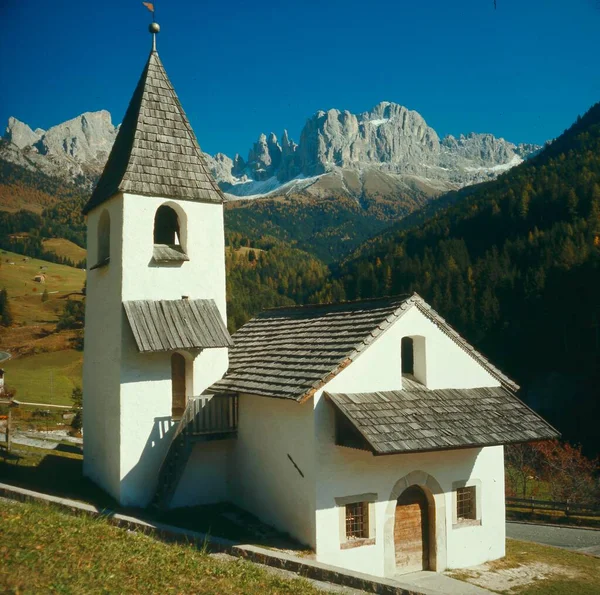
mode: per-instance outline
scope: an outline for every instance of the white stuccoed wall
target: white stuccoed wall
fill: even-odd
[[[504,472],[502,447],[497,447],[374,457],[368,452],[335,446],[334,410],[319,391],[314,398],[316,451],[316,553],[319,561],[382,576],[391,576],[398,572],[393,559],[393,516],[398,493],[392,494],[398,481],[411,473],[410,481],[434,483],[440,487],[440,493],[432,494],[438,516],[436,528],[437,570],[465,567],[504,556]],[[370,392],[380,390],[396,390],[401,388],[401,337],[406,336],[421,336],[425,338],[426,360],[426,380],[428,388],[471,388],[483,386],[498,386],[499,382],[414,307],[379,338],[349,366],[323,388],[329,392]],[[376,545],[341,550],[340,545],[340,516],[334,498],[377,492],[375,509]],[[478,485],[482,526],[453,528],[453,482],[463,481]]]
[[[314,415],[310,404],[301,405],[294,401],[242,394],[239,400],[239,427],[233,462],[233,471],[231,475],[231,501],[259,517],[263,521],[284,532],[288,532],[305,545],[315,548],[315,484]],[[303,474],[303,478],[288,457],[288,453]]]
[[[88,214],[87,255],[88,270],[87,279],[85,325],[85,344],[83,374],[83,393],[85,449],[83,468],[84,474],[118,500],[120,496],[119,452],[120,446],[120,386],[119,381],[122,325],[121,302],[121,269],[123,212],[123,197],[119,194]],[[98,248],[97,235],[98,223],[101,213],[105,210],[109,212],[111,225],[110,246],[111,265],[92,271],[88,269],[97,263]]]
[[[145,299],[180,299],[185,295],[192,299],[214,299],[225,322],[226,316],[223,205],[124,194],[118,202],[122,209],[121,226],[115,226],[111,218],[111,265],[89,274],[86,325],[85,367],[88,372],[85,387],[91,387],[109,376],[112,384],[101,392],[90,390],[85,402],[86,433],[85,472],[126,506],[146,506],[154,495],[158,471],[172,437],[171,404],[170,353],[139,354],[121,303],[128,300]],[[164,203],[178,212],[182,232],[182,243],[190,260],[178,266],[157,266],[152,263],[154,218],[157,210]],[[188,395],[198,394],[223,375],[228,365],[227,348],[203,351],[189,364],[193,369],[193,385],[188,387]],[[115,286],[113,299],[104,304],[106,293],[94,284],[94,276],[109,276]],[[91,234],[95,231],[104,204],[88,214],[88,224]],[[100,356],[120,364],[120,368],[98,365]],[[88,319],[92,329],[93,345],[88,347]],[[116,243],[121,248],[113,260],[112,247]],[[110,316],[110,325],[99,312],[105,312]],[[95,437],[88,441],[88,430]]]
[[[172,508],[210,504],[227,501],[229,500],[229,485],[231,465],[230,460],[235,444],[235,439],[196,443],[170,505]]]

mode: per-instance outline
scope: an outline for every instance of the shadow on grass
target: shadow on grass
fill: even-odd
[[[307,547],[303,546],[287,535],[279,532],[265,524],[249,513],[227,502],[209,505],[182,508],[165,511],[158,510],[152,507],[144,509],[122,507],[109,495],[83,475],[83,459],[79,457],[34,449],[21,452],[15,451],[7,453],[10,458],[4,462],[0,459],[0,480],[9,484],[55,496],[77,500],[90,504],[101,510],[108,516],[119,513],[133,516],[151,523],[157,522],[232,540],[237,542],[298,551],[306,551]]]
[[[10,453],[18,457],[13,461],[0,464],[0,476],[2,480],[14,485],[56,496],[81,500],[95,505],[101,508],[114,508],[118,503],[82,474],[83,464],[81,459],[66,457],[50,453],[44,453],[37,456],[37,464],[32,464],[31,458],[14,451]],[[26,459],[28,464],[19,464]]]
[[[82,447],[75,444],[65,444],[61,443],[57,445],[55,450],[60,452],[64,452],[82,455],[83,451]]]

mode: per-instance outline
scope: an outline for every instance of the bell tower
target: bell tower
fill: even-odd
[[[88,258],[83,387],[84,397],[84,473],[124,505],[145,506],[152,500],[161,463],[167,451],[175,422],[182,415],[188,397],[200,394],[227,371],[230,340],[226,327],[226,314],[223,195],[211,175],[193,131],[156,50],[157,23],[151,23],[152,50],[130,102],[102,176],[83,211],[87,216],[87,238]]]

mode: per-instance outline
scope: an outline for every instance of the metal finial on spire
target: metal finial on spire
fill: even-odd
[[[149,25],[149,30],[152,34],[153,40],[153,44],[152,49],[155,53],[156,51],[156,36],[160,31],[160,27],[158,23],[154,22]]]

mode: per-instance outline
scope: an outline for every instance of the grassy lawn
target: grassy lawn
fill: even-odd
[[[304,580],[285,580],[274,576],[254,564],[240,560],[232,562],[218,560],[190,545],[166,544],[146,535],[114,527],[102,519],[68,515],[51,506],[0,501],[0,591],[11,593],[33,593],[50,592],[73,593],[194,593],[215,594],[232,593],[259,594],[311,594],[319,592]]]
[[[8,483],[36,491],[89,503],[101,508],[108,508],[142,518],[159,521],[180,527],[243,542],[304,551],[301,546],[286,536],[271,530],[265,538],[258,537],[251,529],[251,524],[259,522],[253,516],[227,503],[162,511],[123,508],[107,494],[83,476],[83,456],[74,452],[71,444],[62,444],[55,450],[47,450],[15,444],[6,461],[0,457],[0,478]],[[248,524],[241,525],[227,517],[224,513],[244,519]]]
[[[600,560],[594,557],[548,546],[507,539],[506,558],[485,564],[474,569],[468,569],[450,572],[450,576],[469,582],[498,593],[514,595],[594,595],[600,592]]]
[[[74,387],[81,384],[83,353],[72,349],[67,349],[12,359],[4,362],[2,366],[6,371],[6,383],[17,390],[16,399],[25,402],[46,403],[64,405],[71,405],[71,393]]]
[[[61,238],[51,238],[43,241],[43,246],[46,251],[53,252],[58,255],[69,259],[76,264],[85,259],[87,254],[85,249],[68,240]]]

